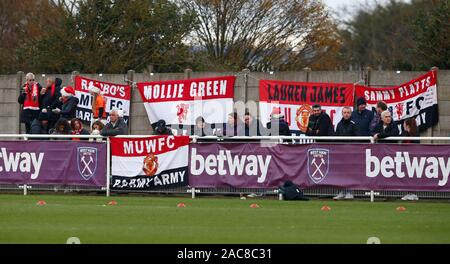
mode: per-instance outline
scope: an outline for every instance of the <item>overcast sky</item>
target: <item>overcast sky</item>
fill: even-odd
[[[358,5],[366,3],[366,2],[371,3],[375,2],[384,3],[388,2],[390,0],[323,0],[324,2],[334,10],[339,10],[342,6],[353,7],[357,7]],[[405,1],[410,1],[408,0],[402,0]]]

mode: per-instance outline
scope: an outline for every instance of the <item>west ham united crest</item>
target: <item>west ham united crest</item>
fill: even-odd
[[[309,177],[313,180],[313,182],[317,184],[323,181],[326,177],[328,173],[329,169],[329,150],[325,149],[311,149],[309,150],[308,151],[308,173]]]
[[[78,168],[80,175],[84,178],[82,179],[88,180],[95,174],[97,167],[97,148],[85,147],[80,147],[77,152]]]

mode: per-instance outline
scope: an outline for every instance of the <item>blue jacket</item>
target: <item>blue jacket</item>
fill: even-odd
[[[359,114],[358,110],[353,111],[351,118],[352,121],[354,121],[358,128],[358,136],[371,136],[370,129],[370,123],[371,123],[374,116],[373,112],[366,109],[360,113]]]

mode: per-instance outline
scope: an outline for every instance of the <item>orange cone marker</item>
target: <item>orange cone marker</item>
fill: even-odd
[[[397,207],[396,210],[400,212],[403,212],[407,210],[405,207],[401,206],[399,207]]]
[[[43,206],[47,204],[45,201],[38,201],[37,204],[39,206]]]
[[[185,208],[186,206],[186,204],[184,203],[180,203],[176,206],[179,208]]]
[[[321,210],[324,211],[331,211],[331,207],[330,207],[326,205],[322,207]]]
[[[250,207],[253,208],[259,208],[261,207],[257,204],[251,204]]]
[[[111,201],[107,204],[110,205],[117,205],[118,204],[117,201],[113,201],[115,200]]]

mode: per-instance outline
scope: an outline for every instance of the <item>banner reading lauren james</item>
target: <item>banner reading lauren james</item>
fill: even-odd
[[[112,156],[112,177],[111,186],[114,189],[129,190],[147,190],[176,187],[185,186],[188,182],[188,152],[189,136],[183,136],[175,137],[173,136],[153,136],[155,137],[129,139],[129,138],[111,138]]]
[[[191,157],[189,182],[192,187],[223,187],[230,186],[238,188],[276,188],[289,179],[303,188],[316,187],[320,186],[367,190],[411,190],[450,191],[449,177],[450,169],[450,145],[439,146],[433,145],[373,145],[367,144],[351,145],[299,145],[295,146],[279,145],[268,147],[255,144],[238,145],[234,144],[193,144],[190,148]]]
[[[0,141],[0,184],[19,184],[38,185],[43,184],[56,185],[70,185],[106,187],[106,145],[102,143],[94,143],[78,141],[67,142],[57,141],[52,142],[44,141],[40,142],[36,141],[22,142]]]

